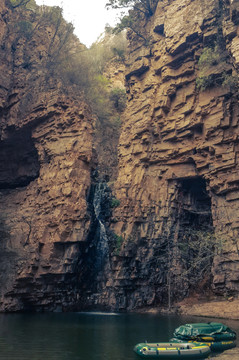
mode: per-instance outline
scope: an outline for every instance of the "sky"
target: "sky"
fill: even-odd
[[[103,32],[106,24],[113,26],[117,23],[118,14],[116,10],[106,10],[105,6],[108,0],[36,0],[36,4],[40,5],[59,6],[63,8],[63,16],[68,22],[72,22],[75,28],[74,32],[82,43],[89,47],[92,43],[96,41],[97,39]]]

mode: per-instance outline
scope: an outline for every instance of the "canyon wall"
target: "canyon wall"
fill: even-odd
[[[118,148],[118,162],[115,158],[115,146],[118,140],[119,124],[95,126],[95,118],[76,84],[67,82],[61,69],[66,63],[65,54],[84,49],[73,36],[68,38],[70,28],[63,21],[60,27],[49,25],[49,15],[54,24],[55,18],[46,8],[30,8],[24,13],[4,2],[0,2],[0,55],[2,60],[0,70],[0,164],[0,311],[65,311],[70,309],[109,308],[116,310],[130,310],[147,306],[164,306],[190,295],[192,291],[222,296],[237,295],[239,290],[238,223],[239,194],[238,159],[239,109],[238,94],[239,44],[239,1],[207,0],[160,0],[154,15],[140,21],[142,36],[138,37],[132,31],[128,31],[129,47],[125,66],[109,71],[108,77],[122,84],[122,71],[126,72],[127,106],[123,116]],[[200,61],[207,56],[206,49],[210,55],[202,76]]]
[[[128,103],[124,116],[119,143],[119,156],[118,177],[114,187],[115,196],[119,202],[113,213],[110,227],[118,245],[117,251],[111,252],[110,269],[106,267],[108,278],[103,289],[95,302],[121,309],[168,304],[189,294],[190,289],[225,296],[238,293],[239,281],[238,232],[239,228],[238,215],[239,199],[238,126],[239,116],[238,93],[228,82],[222,80],[223,76],[238,80],[239,60],[239,1],[168,0],[159,2],[156,13],[141,26],[144,38],[151,40],[146,44],[130,30],[128,34],[130,46],[126,68]],[[210,243],[210,232],[213,227],[216,246],[201,253],[202,257],[208,258],[213,271],[196,274],[184,257],[183,249],[191,247],[185,234],[191,231],[190,242],[194,243],[193,232],[206,231]],[[196,81],[200,77],[199,60],[205,48],[216,48],[220,44],[225,58],[216,62],[209,68],[212,85],[200,89]],[[192,287],[190,276],[198,279]]]
[[[1,124],[0,161],[1,165],[0,184],[0,311],[18,311],[22,310],[55,311],[71,307],[77,302],[76,284],[79,276],[78,265],[87,237],[90,224],[87,200],[90,189],[92,164],[93,130],[95,119],[81,94],[63,83],[52,71],[50,60],[54,59],[53,68],[57,69],[57,61],[60,55],[49,51],[55,46],[56,50],[61,44],[56,30],[47,19],[48,13],[46,8],[45,19],[42,15],[43,8],[22,12],[20,8],[13,9],[0,1],[0,37],[1,49],[0,86],[1,102],[0,106]]]

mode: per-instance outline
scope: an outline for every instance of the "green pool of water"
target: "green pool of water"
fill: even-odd
[[[148,341],[153,342],[163,341],[167,342],[172,336],[174,329],[183,323],[216,320],[214,319],[207,319],[172,316],[162,316],[147,314],[140,314],[88,313],[59,313],[55,314],[18,314],[0,315],[0,359],[9,360],[133,360],[138,359],[133,352],[134,345],[140,342]],[[228,322],[227,320],[226,324],[231,327],[239,333],[239,322]]]

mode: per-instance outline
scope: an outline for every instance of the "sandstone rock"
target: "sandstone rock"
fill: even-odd
[[[179,241],[184,231],[193,226],[193,221],[212,222],[219,239],[225,233],[227,245],[224,245],[213,266],[213,288],[216,293],[237,293],[238,254],[236,248],[239,238],[230,230],[237,231],[237,194],[238,190],[236,142],[238,122],[237,113],[237,101],[229,89],[218,85],[200,93],[194,82],[198,76],[198,59],[204,46],[208,46],[217,39],[218,13],[220,9],[215,1],[203,2],[187,0],[183,1],[159,2],[154,18],[146,26],[153,39],[152,55],[146,65],[141,46],[132,41],[127,65],[128,105],[124,117],[119,145],[119,172],[114,191],[121,204],[114,212],[117,222],[111,224],[111,230],[125,239],[125,245],[121,247],[120,256],[114,263],[114,271],[109,276],[115,280],[115,294],[124,293],[129,308],[151,304],[160,304],[167,301],[171,261],[181,274],[186,270],[180,259]],[[226,46],[233,66],[237,66],[237,57],[238,25],[235,21],[235,16],[230,20],[230,6],[225,4],[227,8],[221,26]],[[172,299],[186,295],[188,291],[187,281],[182,275],[171,278]],[[226,71],[231,72],[233,68],[228,64],[220,64],[210,70],[216,78],[220,78],[225,65]],[[127,258],[129,244],[134,244],[131,260]],[[133,276],[127,286],[122,279],[129,277],[129,268]],[[104,296],[109,296],[109,290],[104,290]],[[206,193],[203,206],[201,200]],[[143,283],[146,278],[148,287]]]
[[[239,290],[238,245],[238,196],[239,188],[238,165],[238,122],[239,118],[238,95],[228,86],[222,86],[223,76],[236,74],[238,67],[238,1],[224,2],[223,12],[219,1],[176,0],[159,2],[155,15],[145,23],[144,30],[151,38],[150,48],[129,32],[129,51],[126,61],[126,68],[112,69],[113,75],[107,75],[120,89],[123,82],[122,75],[125,70],[128,101],[123,117],[118,149],[118,164],[109,159],[113,146],[109,146],[107,163],[103,164],[104,157],[99,153],[99,166],[103,179],[110,175],[117,181],[111,186],[119,205],[107,210],[109,199],[103,199],[107,214],[103,215],[99,223],[107,242],[101,243],[102,236],[95,235],[96,215],[92,209],[94,205],[91,174],[95,164],[94,151],[99,149],[99,142],[93,140],[94,118],[82,97],[69,89],[67,95],[58,78],[46,76],[42,62],[45,58],[53,35],[50,27],[37,31],[33,40],[28,42],[30,52],[26,63],[26,40],[19,38],[12,49],[13,35],[8,36],[7,25],[13,15],[4,5],[0,4],[0,40],[4,43],[1,52],[3,63],[0,69],[0,100],[1,130],[0,159],[3,170],[0,175],[1,245],[0,257],[1,311],[13,311],[26,309],[49,310],[66,310],[76,305],[81,308],[98,306],[120,310],[160,306],[187,296],[192,287],[199,292],[213,291],[220,295],[237,295]],[[214,227],[217,240],[220,244],[214,257],[212,249],[201,258],[210,258],[209,268],[195,284],[191,281],[199,275],[189,265],[184,253],[191,247],[186,232],[192,232],[190,242],[196,241],[192,231],[205,225]],[[218,33],[226,52],[226,59],[211,68],[207,75],[212,75],[215,85],[204,91],[199,91],[195,82],[199,76],[198,61],[203,49],[218,41]],[[213,315],[213,307],[207,306],[204,310],[191,308],[191,314]],[[113,128],[100,130],[109,132],[115,145],[118,140]],[[231,316],[225,307],[223,317]],[[29,71],[30,64],[36,64],[33,71]],[[102,252],[106,255],[101,263]],[[97,269],[92,277],[92,269]],[[14,62],[15,70],[10,66]]]
[[[10,48],[13,41],[12,34],[7,32],[12,20],[17,22],[18,11],[13,13],[1,3],[0,8],[0,39],[2,47],[5,47],[3,64],[0,69],[1,95],[1,125],[0,160],[1,165],[0,186],[0,222],[1,226],[0,265],[0,311],[15,311],[28,309],[55,311],[60,305],[62,310],[76,305],[77,296],[76,285],[76,270],[81,254],[81,244],[87,240],[91,220],[87,209],[87,198],[91,183],[93,136],[94,117],[82,96],[77,94],[63,95],[63,86],[59,80],[50,79],[48,84],[44,83],[45,79],[40,70],[45,68],[38,57],[38,52],[47,54],[50,39],[44,31],[48,33],[53,29],[46,29],[42,25],[41,30],[33,32],[34,39],[29,40],[27,45],[23,36],[17,43],[15,53]],[[35,62],[35,70],[30,71],[22,65],[29,47]],[[11,69],[14,61],[14,74],[5,68]],[[8,15],[8,21],[4,21]]]

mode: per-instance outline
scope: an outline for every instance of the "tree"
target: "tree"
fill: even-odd
[[[106,5],[107,9],[111,8],[116,9],[123,9],[132,8],[138,12],[142,13],[147,17],[149,17],[153,15],[155,11],[157,6],[158,0],[109,0],[109,1]]]
[[[115,35],[116,34],[119,33],[125,29],[130,29],[140,38],[144,40],[145,45],[147,45],[149,43],[149,39],[142,34],[140,29],[137,23],[133,18],[131,15],[125,15],[125,16],[121,18],[119,23],[116,26],[114,30]]]
[[[148,18],[152,16],[156,9],[159,0],[110,0],[106,5],[106,9],[122,9],[126,10],[129,9],[134,10],[125,15],[125,11],[121,15],[119,23],[116,26],[114,32],[118,33],[125,29],[131,29],[135,33],[137,37],[143,39],[145,45],[148,46],[150,42],[150,38],[142,32],[142,19]]]
[[[24,6],[31,2],[33,0],[9,0],[10,5],[12,8],[16,8],[22,6]]]

